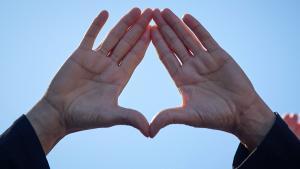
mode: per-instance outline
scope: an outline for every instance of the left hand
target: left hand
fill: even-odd
[[[260,142],[271,127],[275,119],[275,116],[268,106],[264,103],[255,90],[248,78],[239,66],[229,54],[221,48],[208,32],[195,18],[190,15],[185,15],[182,21],[171,10],[166,9],[162,12],[155,10],[152,17],[158,26],[151,29],[151,36],[153,43],[156,48],[160,58],[180,91],[183,99],[183,106],[169,109],[159,112],[150,125],[150,136],[153,137],[158,133],[160,129],[170,124],[184,124],[196,127],[202,127],[221,130],[232,133],[238,137],[249,149],[253,149]]]

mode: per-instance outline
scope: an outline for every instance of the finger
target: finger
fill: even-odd
[[[285,114],[283,117],[284,121],[287,122],[290,118],[289,119],[289,114]]]
[[[167,44],[160,33],[157,27],[155,27],[155,26],[151,28],[151,38],[154,45],[156,49],[160,59],[168,71],[171,76],[174,80],[175,82],[175,76],[179,69],[181,69],[181,66],[179,62],[176,57],[169,48]]]
[[[121,65],[120,66],[128,75],[130,77],[137,66],[141,61],[142,60],[149,45],[151,39],[150,36],[150,28],[146,28],[146,30],[142,36],[136,44],[130,51],[127,55],[122,61]]]
[[[187,114],[183,108],[175,108],[171,109],[168,109],[161,112],[156,115],[150,124],[150,129],[149,133],[151,138],[155,137],[155,136],[160,130],[161,129],[168,125],[173,124],[182,124],[191,125],[191,119],[188,114]]]
[[[115,46],[127,31],[130,26],[132,26],[140,16],[141,11],[137,8],[134,8],[126,15],[122,18],[110,32],[103,42],[97,49],[96,51],[97,51],[106,56],[109,54],[109,53]]]
[[[285,114],[284,120],[288,125],[291,130],[294,130],[296,127],[298,119],[298,116],[294,114],[287,114],[286,116]]]
[[[111,55],[111,59],[112,59],[118,63],[120,63],[121,60],[136,43],[145,31],[145,30],[149,23],[152,18],[152,10],[150,9],[146,9],[142,14],[138,20],[127,32],[114,49]]]
[[[90,49],[94,48],[93,47],[93,45],[98,34],[105,23],[107,21],[108,17],[108,12],[106,11],[102,11],[94,20],[92,24],[89,28],[84,37],[80,45],[80,47]]]
[[[291,114],[291,119],[292,117],[293,122],[297,123],[298,121],[298,115],[296,114]]]
[[[156,23],[158,26],[159,30],[163,36],[167,43],[170,47],[177,55],[183,64],[187,60],[189,59],[190,55],[186,48],[182,42],[175,33],[165,21],[162,17],[160,11],[157,9],[155,9],[153,13],[153,18]]]
[[[145,137],[149,137],[149,124],[146,118],[139,112],[135,110],[125,108],[121,107],[118,108],[119,114],[119,115],[117,118],[116,125],[128,125],[133,127],[139,130]]]
[[[207,50],[208,52],[212,52],[220,48],[218,44],[212,37],[208,31],[202,26],[200,22],[191,15],[190,14],[186,14],[183,18],[184,23],[193,31],[203,45]]]
[[[165,9],[164,11],[163,9],[162,15],[165,20],[175,32],[178,36],[184,43],[184,45],[188,47],[193,53],[196,53],[203,52],[203,50],[201,44],[197,38],[195,36],[189,29],[182,21],[182,20],[177,17],[170,9]]]

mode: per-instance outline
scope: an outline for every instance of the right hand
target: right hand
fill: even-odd
[[[80,45],[64,64],[54,78],[44,97],[27,115],[37,133],[45,151],[47,153],[60,138],[70,133],[77,131],[102,127],[108,127],[116,125],[129,125],[136,128],[147,137],[149,134],[149,125],[145,117],[138,111],[121,107],[118,104],[118,98],[131,76],[134,70],[141,61],[150,42],[150,28],[147,26],[152,18],[152,9],[147,9],[141,14],[140,10],[135,8],[122,18],[116,26],[111,31],[101,45],[93,50],[93,45],[100,30],[105,23],[108,17],[108,13],[104,11],[96,18],[87,32]]]

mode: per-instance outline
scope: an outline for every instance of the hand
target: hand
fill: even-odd
[[[289,127],[294,133],[298,138],[299,140],[300,138],[300,122],[299,124],[298,119],[299,115],[297,114],[288,114],[284,116],[284,120],[287,124]]]
[[[100,46],[93,50],[93,45],[98,33],[108,18],[108,13],[104,10],[96,18],[87,32],[80,45],[61,68],[51,83],[50,86],[42,100],[26,115],[36,131],[45,152],[47,154],[59,139],[70,133],[82,130],[103,127],[108,127],[116,125],[130,125],[140,130],[145,136],[149,136],[149,125],[146,119],[142,114],[135,110],[125,108],[118,106],[118,97],[127,83],[133,72],[142,59],[149,44],[150,40],[150,28],[147,26],[152,18],[152,10],[148,9],[141,14],[140,10],[135,8],[122,18],[116,26],[111,31]]]
[[[182,96],[183,100],[183,104],[181,107],[168,109],[157,114],[150,125],[150,136],[154,137],[160,129],[170,124],[184,124],[196,127],[202,127],[221,130],[232,133],[238,137],[249,149],[253,149],[263,138],[271,127],[275,119],[273,112],[266,105],[255,91],[251,83],[238,64],[234,61],[232,57],[222,49],[207,31],[195,18],[190,15],[184,15],[183,21],[168,9],[166,9],[162,12],[156,9],[153,13],[153,18],[157,25],[151,28],[151,37],[161,60],[172,77]]]

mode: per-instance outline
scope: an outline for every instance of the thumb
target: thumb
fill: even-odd
[[[116,123],[120,125],[128,125],[133,127],[139,130],[145,137],[149,137],[149,124],[147,120],[144,115],[143,115],[139,112],[135,110],[121,107],[118,107],[118,111],[120,114],[117,119],[117,121]]]
[[[158,113],[153,119],[150,125],[150,137],[153,138],[159,131],[161,129],[168,125],[173,124],[183,124],[190,125],[191,118],[189,116],[183,108],[170,108],[172,109],[167,109]]]

